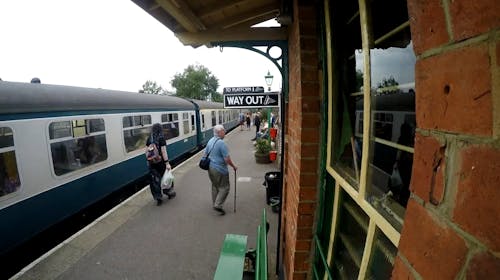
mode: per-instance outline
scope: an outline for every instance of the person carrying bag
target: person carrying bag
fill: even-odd
[[[206,155],[202,157],[199,163],[199,167],[204,170],[208,170],[210,165],[210,160],[209,156],[214,147],[216,143],[219,139],[217,139],[214,143],[211,150]]]

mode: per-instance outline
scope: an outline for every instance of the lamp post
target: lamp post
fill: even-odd
[[[266,84],[268,87],[268,92],[272,91],[271,90],[271,86],[273,81],[273,75],[270,74],[269,69],[267,75],[264,76]],[[271,127],[271,111],[268,107],[267,122],[268,120],[268,131],[270,131]]]

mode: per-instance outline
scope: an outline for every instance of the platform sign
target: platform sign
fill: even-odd
[[[271,93],[253,94],[224,94],[224,108],[256,108],[275,107],[279,107],[279,102],[280,94],[275,92],[276,93],[270,92]]]
[[[264,93],[264,87],[260,86],[250,86],[248,87],[227,87],[223,88],[223,94],[241,94],[260,93]]]

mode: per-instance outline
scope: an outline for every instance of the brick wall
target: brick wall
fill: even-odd
[[[416,103],[417,129],[412,180],[411,185],[412,197],[409,202],[400,241],[398,258],[393,272],[393,279],[490,279],[500,274],[500,80],[500,3],[496,0],[409,0],[408,5],[413,43],[417,56],[416,73]]]
[[[312,258],[311,250],[313,233],[313,223],[317,197],[319,148],[320,98],[318,63],[317,15],[315,5],[309,1],[300,1],[294,0],[294,21],[289,30],[289,99],[287,109],[287,125],[285,150],[284,185],[284,198],[281,235],[284,270],[287,279],[306,279],[310,278]]]

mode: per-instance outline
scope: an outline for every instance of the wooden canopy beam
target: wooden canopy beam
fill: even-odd
[[[180,25],[185,29],[190,32],[196,32],[207,29],[201,21],[192,11],[192,9],[182,0],[156,0],[159,5],[165,10],[169,12],[173,18],[175,18]]]
[[[197,33],[183,32],[175,34],[180,41],[185,45],[190,45],[194,47],[202,45],[209,45],[213,42],[238,41],[270,40],[287,40],[287,31],[286,27],[258,27],[250,28],[246,28],[232,28],[221,30],[208,30],[203,32]]]

